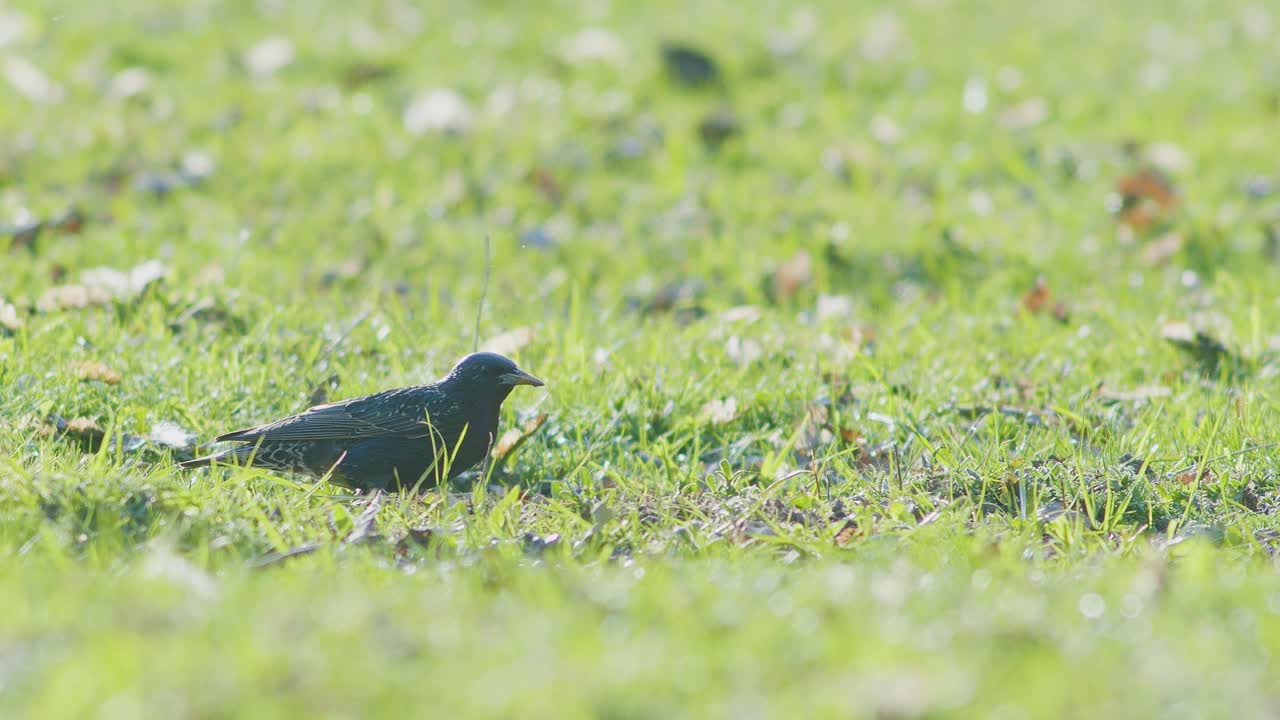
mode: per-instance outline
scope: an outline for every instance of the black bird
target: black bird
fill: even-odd
[[[501,405],[516,385],[544,386],[543,382],[500,354],[482,352],[468,355],[437,383],[397,389],[319,406],[275,422],[218,436],[215,441],[237,441],[245,444],[226,451],[180,463],[180,467],[189,468],[219,463],[242,464],[318,477],[327,476],[337,484],[365,490],[431,487],[454,477],[481,461],[487,454],[496,435]]]

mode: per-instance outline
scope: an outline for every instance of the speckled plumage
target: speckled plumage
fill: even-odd
[[[180,464],[184,467],[198,467],[214,463],[243,464],[318,477],[328,476],[334,483],[361,489],[389,489],[436,486],[441,480],[455,477],[484,459],[496,435],[501,405],[516,384],[542,385],[541,381],[518,368],[510,359],[493,353],[477,353],[462,359],[444,378],[433,384],[397,389],[315,407],[275,422],[222,435],[215,440],[241,442],[241,446]]]

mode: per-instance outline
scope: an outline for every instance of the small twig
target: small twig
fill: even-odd
[[[293,558],[309,554],[323,547],[324,543],[310,543],[282,552],[273,552],[263,556],[253,563],[253,567],[258,568],[267,567],[284,561]]]
[[[1246,448],[1230,453],[1207,459],[1179,469],[1166,473],[1166,477],[1175,477],[1211,463],[1217,462],[1229,459],[1252,452],[1273,448],[1280,447],[1280,442],[1273,442]]]
[[[484,237],[485,259],[483,280],[481,293],[477,309],[473,334],[473,352],[478,352],[480,332],[480,328],[484,307],[486,301],[490,278],[491,264],[491,242],[489,234],[487,232]]]

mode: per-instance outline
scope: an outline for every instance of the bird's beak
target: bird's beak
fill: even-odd
[[[545,385],[543,381],[536,377],[522,370],[515,370],[517,371],[504,374],[500,377],[501,383],[513,386],[518,385],[528,385],[534,387],[541,387]]]

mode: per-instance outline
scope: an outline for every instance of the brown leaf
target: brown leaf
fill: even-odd
[[[1149,167],[1118,179],[1116,187],[1121,202],[1116,214],[1121,222],[1137,230],[1145,229],[1171,212],[1178,204],[1177,192],[1170,178],[1158,169]]]
[[[83,360],[75,366],[76,375],[83,381],[98,381],[110,385],[119,384],[122,380],[122,375],[100,362],[92,360]]]
[[[388,78],[395,72],[396,68],[390,65],[368,62],[357,62],[348,66],[343,72],[342,83],[345,89],[352,90],[360,87],[366,84]]]
[[[1066,305],[1061,301],[1054,301],[1052,293],[1043,277],[1038,277],[1035,284],[1022,298],[1022,306],[1025,311],[1034,315],[1048,311],[1051,316],[1058,321],[1064,323],[1070,318]]]
[[[480,344],[480,350],[510,356],[516,354],[533,343],[536,338],[536,332],[531,327],[519,327],[490,338]]]
[[[79,234],[83,228],[85,222],[85,218],[82,212],[77,208],[73,206],[62,214],[50,219],[47,223],[48,226],[59,232],[70,234]]]
[[[863,532],[854,519],[848,519],[837,533],[834,539],[834,543],[837,547],[844,548],[863,535]]]
[[[498,440],[493,449],[492,454],[495,461],[504,461],[518,449],[525,441],[539,430],[545,423],[548,417],[547,413],[540,413],[522,424],[519,428],[513,428],[505,432]]]
[[[1176,480],[1184,485],[1190,485],[1195,484],[1198,478],[1201,484],[1211,484],[1216,482],[1216,475],[1210,470],[1204,470],[1201,474],[1195,470],[1191,470],[1180,474],[1176,476]]]
[[[812,259],[808,252],[802,250],[783,263],[773,273],[773,296],[775,300],[788,300],[795,296],[799,290],[809,285],[812,281]]]
[[[544,168],[539,167],[531,170],[526,179],[535,186],[547,201],[557,205],[561,202],[564,196],[564,190],[553,174]]]
[[[1185,237],[1180,233],[1175,231],[1166,233],[1148,242],[1142,247],[1141,256],[1144,263],[1148,265],[1157,265],[1164,264],[1181,250],[1185,243]]]
[[[68,421],[58,415],[51,415],[46,419],[45,432],[50,433],[56,433],[58,437],[70,440],[78,444],[85,450],[89,452],[98,452],[106,436],[105,432],[94,420],[84,417],[78,417]]]
[[[1032,314],[1038,314],[1042,312],[1049,306],[1052,296],[1043,277],[1038,277],[1034,286],[1022,297],[1022,305],[1025,310]]]
[[[740,414],[736,398],[730,397],[723,399],[714,399],[704,404],[701,409],[701,418],[714,424],[726,424],[736,419]]]

